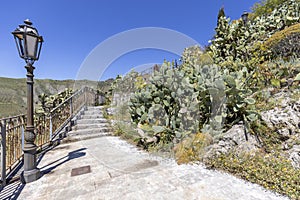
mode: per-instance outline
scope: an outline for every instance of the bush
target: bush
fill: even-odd
[[[175,158],[178,164],[188,163],[192,161],[198,161],[200,155],[205,153],[205,147],[211,144],[212,142],[212,137],[208,134],[201,133],[199,132],[199,133],[190,135],[184,139],[183,138],[182,142],[176,145],[174,150],[175,152]]]
[[[265,15],[270,13],[276,8],[280,7],[284,2],[289,1],[287,0],[264,0],[264,1],[257,3],[256,2],[252,8],[255,17],[256,16],[260,16]]]
[[[298,23],[274,34],[262,45],[262,49],[268,52],[271,59],[273,59],[277,57],[289,58],[290,57],[300,57],[300,23]]]
[[[280,155],[274,154],[266,154],[258,153],[254,155],[245,154],[237,156],[234,152],[228,155],[221,155],[211,160],[207,160],[206,163],[209,167],[223,170],[229,172],[249,181],[255,183],[259,184],[266,188],[288,196],[293,199],[300,199],[300,170],[295,169],[292,165],[289,160],[284,157]]]

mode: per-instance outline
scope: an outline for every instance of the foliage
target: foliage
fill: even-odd
[[[212,139],[210,135],[208,134],[200,133],[200,132],[196,134],[191,134],[184,138],[180,143],[176,145],[174,149],[175,153],[175,157],[178,164],[182,164],[191,162],[192,161],[197,161],[199,160],[199,156],[204,154],[205,153],[205,149],[203,149],[212,143]]]
[[[158,127],[156,133],[168,134],[165,142],[170,142],[175,139],[179,139],[188,133],[195,133],[200,131],[211,134],[213,136],[220,134],[224,129],[242,120],[246,126],[244,130],[249,130],[251,123],[258,119],[259,115],[253,106],[255,100],[250,97],[253,92],[248,85],[248,81],[251,76],[244,67],[242,71],[233,72],[220,68],[214,65],[198,65],[194,58],[190,56],[188,61],[183,58],[182,65],[178,68],[174,69],[169,67],[167,63],[164,63],[159,70],[154,72],[150,78],[150,83],[140,91],[135,92],[131,99],[129,106],[132,120],[137,124],[147,124]],[[191,65],[191,62],[196,65]]]
[[[111,95],[112,97],[111,90],[111,85],[112,85],[114,81],[115,80],[111,78],[104,81],[99,81],[97,85],[97,95],[98,95],[102,98],[104,105],[109,105],[111,102]]]
[[[218,19],[217,23],[219,23],[219,21],[221,17],[225,17],[225,14],[224,7],[223,7],[219,10],[217,19]],[[219,24],[216,25],[218,26]]]
[[[231,23],[229,19],[221,15],[218,19],[218,24],[215,30],[216,32],[209,48],[212,53],[215,63],[230,69],[235,70],[242,69],[239,67],[249,63],[249,70],[253,70],[255,69],[254,65],[270,59],[273,59],[276,54],[270,56],[263,47],[262,44],[275,33],[287,27],[291,26],[300,22],[300,5],[298,0],[288,0],[290,1],[285,1],[277,7],[272,10],[269,15],[262,15],[251,19],[247,24],[243,24],[242,20],[238,20]],[[288,38],[286,42],[290,43]],[[294,39],[294,35],[293,37],[290,39]]]
[[[131,77],[124,78],[117,80],[122,86],[119,92],[129,90],[132,94],[128,104],[131,119],[138,127],[147,128],[144,132],[148,138],[157,137],[158,141],[146,147],[149,151],[157,148],[171,151],[174,146],[175,156],[178,163],[184,163],[199,160],[205,152],[207,146],[211,145],[214,140],[233,125],[242,121],[246,134],[254,134],[262,148],[254,154],[232,152],[228,155],[221,155],[205,161],[208,166],[224,170],[235,174],[250,181],[258,183],[265,187],[294,198],[299,198],[299,171],[295,170],[282,150],[282,136],[262,122],[259,111],[278,104],[279,99],[272,99],[276,103],[271,102],[271,95],[283,88],[288,89],[295,88],[300,80],[298,33],[299,29],[299,0],[284,1],[266,0],[265,5],[275,1],[274,7],[265,14],[259,14],[257,6],[257,13],[250,15],[250,20],[245,25],[241,19],[232,21],[225,16],[224,7],[219,12],[216,33],[207,51],[203,51],[198,45],[184,49],[180,66],[166,61],[151,74],[147,81],[140,75],[133,73]],[[136,140],[141,142],[141,136],[137,136]]]
[[[183,130],[188,127],[193,128],[195,124],[195,120],[191,115],[197,112],[197,96],[193,94],[194,90],[188,79],[184,75],[183,71],[170,68],[167,63],[164,63],[158,71],[154,71],[153,75],[149,79],[150,83],[140,91],[138,91],[131,97],[130,110],[132,120],[137,123],[145,123],[161,127],[158,132],[166,132],[170,134],[170,137],[166,137],[170,141],[175,137],[176,133],[180,134],[179,130]],[[191,103],[193,98],[194,104]],[[176,136],[180,138],[180,135]]]
[[[261,48],[262,48],[269,52],[269,56],[273,59],[277,57],[289,58],[294,57],[300,57],[300,23],[298,23],[285,29],[274,34],[265,42]]]
[[[181,61],[185,64],[192,66],[196,66],[199,65],[201,66],[206,65],[210,65],[214,63],[213,60],[210,55],[209,52],[204,52],[204,51],[200,46],[196,45],[197,46],[193,46],[185,48],[183,53],[181,57],[182,57]]]
[[[134,126],[125,122],[118,121],[113,125],[114,135],[122,137],[122,138],[127,140],[131,142],[134,141],[136,141],[139,137],[139,136]]]
[[[256,17],[269,14],[275,9],[279,7],[284,3],[290,0],[263,0],[262,2],[256,3],[253,5],[252,9],[254,16],[255,17]],[[300,2],[299,0],[298,2]]]
[[[38,97],[38,98],[40,102],[40,107],[37,108],[35,112],[38,114],[49,114],[52,109],[53,109],[66,100],[70,97],[73,93],[72,89],[66,88],[65,90],[57,94],[51,95],[49,96],[45,94],[40,94]]]
[[[271,86],[278,89],[285,87],[290,87],[294,85],[292,84],[296,84],[295,78],[300,72],[300,60],[299,58],[297,59],[291,59],[288,61],[282,60],[278,60],[271,62],[265,62],[259,65],[258,65],[257,69],[253,74],[253,79],[254,83],[252,84],[256,84],[259,88],[264,88],[267,86]]]
[[[206,165],[212,168],[220,169],[234,174],[242,178],[255,183],[259,184],[266,188],[277,192],[282,194],[287,195],[293,199],[300,199],[300,171],[294,168],[288,159],[283,156],[279,154],[262,154],[258,153],[254,155],[247,154],[241,155],[237,155],[233,152],[227,156],[223,154],[212,159],[206,161]]]
[[[0,117],[5,117],[22,114],[26,112],[27,88],[25,79],[20,79],[6,78],[0,77]],[[74,84],[74,80],[62,80],[40,79],[34,79],[34,102],[38,104],[38,96],[44,93],[47,95],[56,94],[62,91],[66,88],[73,88]],[[95,88],[97,81],[77,80],[75,84],[82,85],[88,85]]]

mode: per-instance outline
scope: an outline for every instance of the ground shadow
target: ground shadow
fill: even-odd
[[[17,180],[12,182],[11,182],[2,189],[0,193],[0,199],[3,200],[14,200],[18,199],[18,198],[21,193],[21,192],[25,186],[26,185],[19,180]]]
[[[65,156],[44,166],[41,169],[40,167],[41,172],[41,176],[42,176],[51,172],[56,168],[61,165],[73,159],[79,158],[84,156],[87,154],[84,152],[80,152],[86,150],[86,148],[81,148],[79,149],[78,149],[68,153],[69,154]]]
[[[23,170],[23,161],[19,166],[15,173],[10,177],[8,177],[6,186],[2,188],[1,186],[0,191],[0,199],[3,200],[14,200],[18,199],[18,198],[25,186],[25,184],[20,175]],[[68,153],[69,154],[40,168],[41,172],[41,177],[51,172],[56,168],[61,165],[73,159],[75,159],[86,155],[86,153],[81,151],[83,151],[87,149],[86,148],[82,148],[75,150]],[[39,155],[37,161],[38,165],[46,153],[54,148],[55,148],[55,146],[51,146],[46,149]]]

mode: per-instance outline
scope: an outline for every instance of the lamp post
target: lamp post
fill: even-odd
[[[248,17],[249,13],[245,11],[244,11],[242,15],[241,16],[241,17],[243,21],[244,25],[246,25],[248,21]]]
[[[25,20],[23,25],[19,25],[19,27],[11,33],[13,34],[20,57],[25,60],[26,64],[27,76],[27,121],[24,138],[24,145],[23,149],[24,155],[24,172],[22,173],[23,179],[26,183],[32,182],[36,180],[40,177],[40,171],[37,167],[36,158],[36,150],[37,148],[34,142],[36,137],[34,130],[34,125],[33,110],[33,83],[34,85],[33,79],[34,75],[33,72],[35,68],[33,65],[35,61],[39,59],[40,52],[42,45],[43,40],[42,36],[39,36],[37,29],[32,26],[32,22],[29,19]]]
[[[246,29],[249,28],[247,26],[249,13],[245,11],[244,11],[242,15],[241,14],[242,21],[243,19],[244,30],[247,31]],[[246,51],[245,55],[246,53],[245,58],[247,61],[249,58],[248,52],[247,51],[247,47],[245,47],[245,53]]]

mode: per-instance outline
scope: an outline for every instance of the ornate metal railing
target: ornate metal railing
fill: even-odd
[[[22,138],[25,128],[26,120],[25,115],[20,115],[18,116],[17,116],[6,118],[1,119],[0,124],[1,134],[1,179],[3,178],[2,177],[6,177],[6,173],[9,173],[22,159],[23,152],[22,151]],[[2,182],[4,182],[3,179]]]
[[[40,150],[46,145],[53,141],[59,132],[65,127],[71,126],[71,121],[74,116],[81,110],[86,106],[95,105],[96,97],[96,93],[93,89],[85,87],[75,93],[70,97],[55,108],[47,115],[43,114],[36,114],[34,117],[35,128],[36,138],[35,144],[38,146],[38,150]],[[26,124],[26,115],[19,115],[17,116],[0,119],[1,145],[1,163],[0,167],[1,175],[1,184],[3,187],[6,183],[6,178],[9,173],[22,161],[23,157],[23,153],[22,149],[24,138],[24,132]]]
[[[93,89],[85,87],[74,94],[66,100],[57,106],[57,107],[50,111],[50,126],[49,124],[50,130],[50,137],[51,139],[55,138],[60,131],[69,124],[71,125],[71,119],[85,106],[91,105],[95,105],[96,95],[95,91]]]

